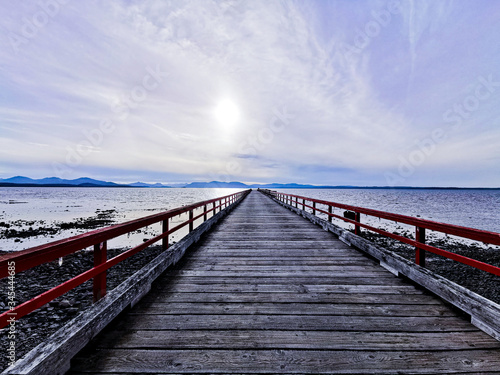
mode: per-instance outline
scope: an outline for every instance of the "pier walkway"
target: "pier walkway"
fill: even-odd
[[[340,241],[337,237],[293,213],[259,192],[253,191],[225,219],[188,251],[184,258],[155,282],[151,291],[134,307],[127,310],[98,336],[86,349],[73,359],[70,374],[96,374],[269,373],[295,374],[300,373],[374,373],[381,374],[404,373],[432,374],[453,373],[500,373],[500,343],[473,326],[468,319],[429,293],[382,268],[378,263]]]

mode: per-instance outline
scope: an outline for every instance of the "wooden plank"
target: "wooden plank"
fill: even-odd
[[[243,273],[241,274],[267,272],[276,273],[299,272],[303,273],[314,272],[329,272],[333,274],[337,272],[346,273],[352,272],[379,273],[385,274],[386,272],[376,265],[371,264],[357,265],[315,265],[311,266],[305,265],[249,265],[242,264],[230,265],[229,266],[216,264],[214,265],[193,264],[189,265],[185,265],[180,272],[197,271],[216,271],[220,272],[235,271]]]
[[[283,240],[279,241],[281,251],[285,251],[289,249],[300,249],[305,250],[324,249],[347,250],[346,254],[354,251],[343,243],[332,238],[333,239],[321,241],[315,239],[310,241],[299,241]],[[222,241],[218,241],[207,239],[207,244],[206,249],[219,246],[221,247],[230,249],[234,247],[245,248],[258,246],[265,249],[277,249],[276,242],[270,243],[264,239],[258,241],[256,240],[246,242],[233,239],[235,238]]]
[[[384,374],[400,372],[429,374],[429,369],[433,369],[434,373],[444,374],[462,372],[468,373],[486,371],[497,372],[500,367],[500,359],[496,351],[484,350],[412,352],[398,351],[380,351],[276,350],[153,350],[103,349],[96,352],[87,358],[77,358],[74,363],[74,371],[84,373],[109,372],[138,373],[142,374],[153,373],[241,373],[242,369],[247,373],[312,373],[316,374],[347,373],[357,373]]]
[[[282,331],[250,330],[228,331],[191,331],[187,334],[181,331],[166,330],[156,331],[140,331],[134,330],[120,331],[116,330],[98,341],[97,347],[101,349],[111,348],[132,349],[269,349],[300,349],[307,345],[308,350],[360,350],[367,351],[392,350],[396,347],[402,351],[428,351],[449,350],[500,349],[500,343],[490,339],[479,331],[469,333],[465,336],[460,332],[447,332],[433,333],[429,332],[417,333],[403,332],[399,333],[391,332],[352,332],[347,335],[343,332],[327,331]]]
[[[311,259],[309,259],[302,261],[294,259],[289,260],[285,259],[278,259],[274,260],[257,257],[253,259],[244,258],[244,260],[240,260],[232,258],[226,260],[224,259],[218,259],[215,261],[209,258],[203,259],[191,259],[177,268],[183,268],[188,267],[192,269],[197,268],[201,268],[213,266],[230,268],[228,267],[244,267],[249,268],[266,266],[264,267],[309,267],[313,268],[330,267],[332,266],[337,267],[353,266],[364,267],[371,264],[364,259],[343,260],[345,259],[337,260],[331,259],[327,261],[323,260],[316,261]],[[375,270],[379,266],[373,262],[372,262]]]
[[[244,255],[242,251],[237,252],[235,257],[226,252],[222,252],[214,257],[212,254],[206,254],[200,251],[195,254],[192,254],[184,261],[189,262],[197,262],[236,263],[247,262],[250,264],[261,262],[267,264],[273,264],[273,262],[308,264],[343,262],[364,262],[368,261],[377,262],[361,254],[347,255],[324,254],[313,257],[301,253],[301,256],[291,257],[293,256],[285,257],[282,255],[269,254],[265,256],[248,254]]]
[[[130,312],[131,315],[180,315],[184,314],[201,315],[207,315],[211,314],[220,315],[238,315],[242,314],[265,315],[344,315],[369,316],[454,316],[457,314],[449,308],[443,305],[418,305],[414,304],[410,305],[392,304],[352,304],[346,303],[340,304],[318,303],[263,303],[259,302],[245,303],[211,303],[203,302],[199,303],[187,302],[176,302],[172,301],[167,303],[146,303],[135,309]]]
[[[320,293],[290,293],[286,294],[280,293],[209,293],[205,292],[201,293],[158,293],[158,292],[144,297],[142,301],[147,302],[159,302],[170,303],[171,301],[180,302],[204,302],[208,303],[213,302],[234,303],[271,302],[310,303],[355,303],[378,304],[386,303],[391,304],[431,304],[436,305],[442,302],[426,294],[364,294],[360,293],[356,294]]]
[[[250,277],[262,277],[271,276],[280,277],[299,276],[306,277],[304,276],[319,277],[327,277],[332,276],[333,273],[329,271],[299,271],[277,272],[269,271],[253,272],[247,271],[249,272],[245,272],[245,276]],[[183,270],[179,272],[179,276],[204,276],[223,277],[225,274],[229,277],[233,277],[242,276],[242,271],[215,271],[203,270],[195,271]],[[339,271],[335,274],[342,275],[349,275],[349,272],[345,272],[341,273]],[[383,274],[384,274],[384,271],[379,271]]]
[[[166,293],[164,292],[177,293],[185,292],[192,293],[287,293],[324,293],[333,292],[338,294],[342,293],[349,294],[361,293],[366,294],[407,294],[423,294],[423,292],[409,285],[403,286],[379,285],[315,285],[303,284],[299,285],[287,284],[226,284],[169,284],[160,289],[156,289],[155,293]]]
[[[289,251],[273,249],[267,249],[259,247],[260,248],[246,248],[232,249],[226,248],[207,250],[199,254],[199,256],[204,257],[220,258],[223,257],[260,257],[264,258],[271,255],[272,257],[293,258],[308,258],[312,259],[325,257],[325,252],[317,249],[310,250],[302,249],[289,249]],[[350,256],[346,253],[341,256]]]
[[[322,257],[318,259],[306,257],[301,258],[263,257],[244,257],[243,259],[231,257],[191,257],[184,262],[182,262],[182,267],[194,264],[198,266],[213,265],[223,265],[230,266],[238,265],[255,266],[259,265],[274,266],[293,266],[302,265],[309,266],[354,265],[365,265],[370,264],[370,261],[365,258],[360,257],[356,258],[340,257]],[[371,261],[373,265],[378,264],[374,261]]]
[[[172,279],[169,285],[188,284],[198,284],[202,285],[213,284],[226,284],[230,285],[255,283],[260,284],[278,284],[301,285],[305,284],[324,285],[334,285],[338,284],[343,285],[348,284],[371,285],[384,285],[388,283],[396,285],[404,285],[403,281],[399,279],[393,280],[394,276],[385,276],[377,277],[377,275],[370,275],[370,277],[362,278],[355,275],[322,277],[318,278],[306,276],[307,277],[297,277],[293,276],[281,277],[270,276],[266,277],[248,277],[244,276],[224,277],[200,276],[188,276],[178,277],[176,273],[168,273],[165,277],[171,277]],[[165,288],[158,286],[159,291]]]
[[[256,330],[321,330],[379,332],[436,332],[477,331],[477,328],[461,318],[453,317],[393,317],[371,316],[333,316],[312,315],[305,318],[299,315],[207,315],[203,316],[197,315],[184,315],[180,316],[166,315],[128,315],[117,324],[116,329],[122,329],[132,327],[136,330],[160,330],[164,329],[175,330],[245,330],[249,329]]]

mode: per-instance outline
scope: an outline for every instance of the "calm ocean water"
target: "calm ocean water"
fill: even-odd
[[[10,224],[10,229],[19,230],[54,226],[96,216],[104,211],[111,211],[107,214],[116,224],[200,201],[234,193],[241,189],[144,189],[122,188],[0,188],[0,223]],[[397,213],[453,224],[486,230],[500,232],[500,190],[434,190],[356,189],[287,189],[283,192]],[[17,243],[15,238],[0,238],[0,250],[16,251],[85,232],[85,229],[61,230],[52,236],[37,236],[19,239]],[[111,241],[110,247],[123,247],[137,244],[159,232],[159,226]],[[363,221],[395,230],[390,223],[371,220],[361,217]],[[181,232],[172,239],[177,241],[185,232]],[[1,232],[6,227],[0,227]]]

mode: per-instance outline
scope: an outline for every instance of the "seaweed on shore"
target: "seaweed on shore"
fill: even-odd
[[[0,239],[9,239],[14,238],[18,242],[23,239],[39,236],[53,236],[65,230],[86,230],[95,229],[111,225],[115,222],[114,217],[116,213],[116,210],[107,210],[103,211],[98,211],[95,217],[80,218],[70,222],[54,222],[51,226],[47,226],[45,221],[26,221],[20,220],[10,223],[0,222],[0,228],[6,228],[0,231]]]

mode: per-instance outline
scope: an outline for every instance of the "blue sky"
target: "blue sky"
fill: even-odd
[[[35,178],[54,176],[69,178],[84,176],[120,182],[180,182],[212,180],[254,182],[291,182],[341,185],[500,186],[500,4],[496,1],[257,1],[89,1],[50,0],[17,2],[0,0],[0,179],[22,174]]]

